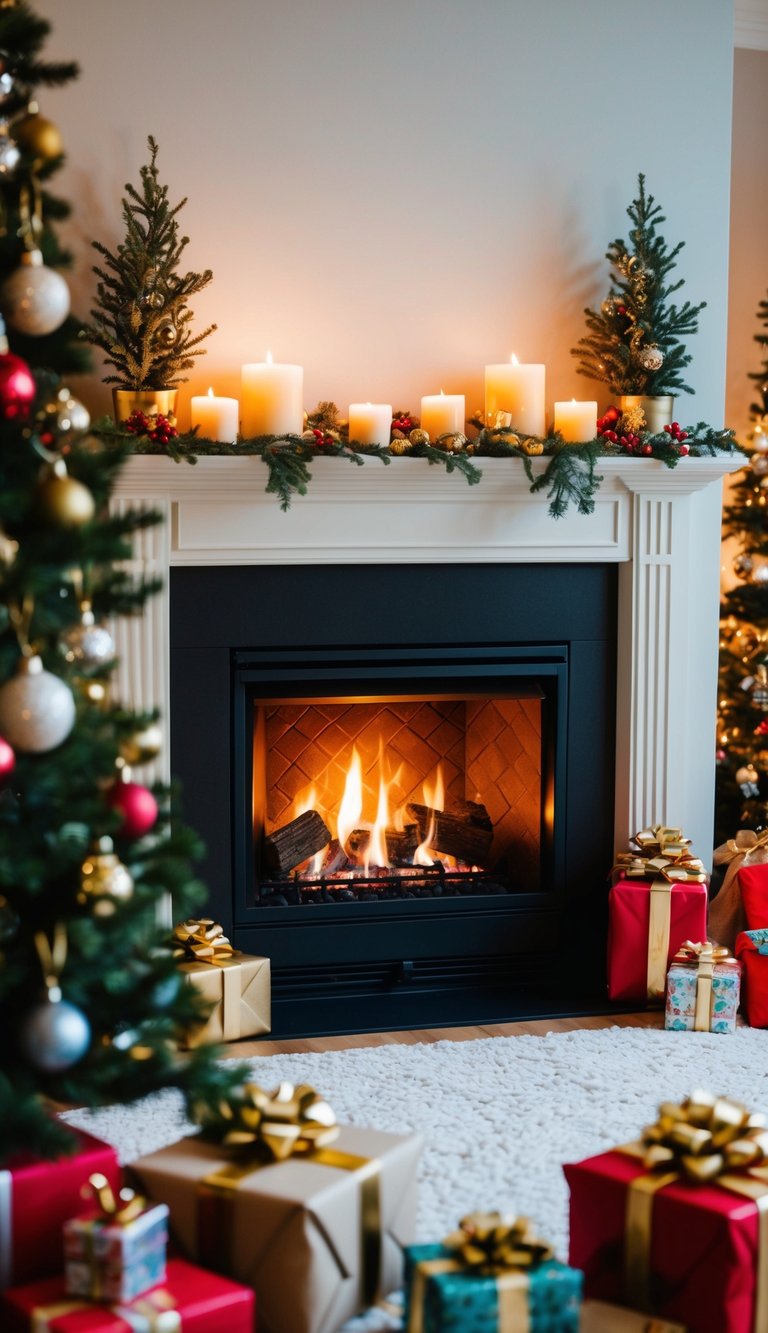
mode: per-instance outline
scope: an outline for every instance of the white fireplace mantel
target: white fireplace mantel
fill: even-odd
[[[149,604],[142,619],[117,624],[120,697],[137,709],[159,708],[169,714],[169,603],[166,577],[170,566],[394,563],[619,562],[615,840],[620,848],[637,829],[657,822],[683,827],[706,862],[712,847],[722,476],[742,466],[742,459],[725,457],[683,459],[674,471],[650,459],[604,459],[597,468],[603,477],[592,515],[583,516],[571,508],[561,520],[550,519],[545,494],[531,495],[522,466],[506,459],[482,459],[482,482],[470,488],[460,474],[447,475],[424,460],[399,458],[386,467],[372,459],[359,468],[343,460],[323,458],[313,463],[311,488],[283,514],[275,497],[264,493],[268,473],[261,459],[250,457],[200,457],[195,466],[155,456],[132,456],[120,478],[112,504],[116,513],[132,506],[159,509],[166,522],[136,535],[136,572],[165,578],[166,590]],[[543,471],[544,461],[534,459],[534,471]]]

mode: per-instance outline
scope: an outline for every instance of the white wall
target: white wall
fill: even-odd
[[[768,50],[735,50],[734,66],[730,264],[726,404],[727,421],[736,431],[740,440],[745,441],[750,427],[750,403],[760,401],[756,384],[748,379],[749,374],[760,370],[767,353],[754,342],[754,335],[767,332],[757,318],[758,301],[768,296],[768,96]]]
[[[548,363],[548,400],[595,392],[576,373],[568,349],[583,332],[582,307],[605,294],[605,245],[627,229],[626,209],[641,169],[665,210],[668,240],[687,239],[679,269],[690,300],[708,300],[689,375],[697,395],[679,408],[684,420],[722,421],[725,360],[733,8],[728,0],[588,0],[237,0],[37,0],[55,28],[45,54],[78,58],[84,71],[78,83],[45,95],[41,109],[61,125],[70,159],[57,181],[77,206],[70,233],[80,259],[72,290],[81,313],[92,287],[87,239],[119,240],[122,183],[137,179],[148,131],[160,140],[160,170],[174,198],[190,195],[182,216],[191,267],[212,267],[215,283],[195,301],[198,320],[220,325],[188,389],[237,392],[240,363],[272,354],[304,364],[307,406],[321,398],[385,400],[417,410],[421,393],[464,390],[470,408],[482,403],[482,366],[511,354]],[[107,392],[94,381],[76,388],[92,407],[107,409]]]

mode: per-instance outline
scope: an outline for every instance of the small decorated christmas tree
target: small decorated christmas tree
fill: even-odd
[[[199,345],[216,328],[216,324],[193,336],[190,325],[193,317],[187,301],[206,287],[212,279],[212,271],[179,273],[178,268],[189,237],[180,237],[177,216],[187,199],[172,207],[168,200],[168,187],[160,184],[156,163],[158,147],[151,135],[148,140],[151,161],[140,170],[140,190],[127,182],[122,208],[126,237],[114,253],[99,241],[92,242],[105,264],[93,267],[98,280],[97,301],[83,335],[103,352],[116,373],[107,375],[104,382],[134,392],[172,389],[187,379],[186,373],[203,352]]]
[[[6,0],[0,7],[0,280],[0,308],[5,316],[11,350],[34,368],[45,367],[62,375],[90,369],[90,354],[77,337],[82,324],[69,313],[70,300],[68,284],[57,270],[69,268],[72,255],[61,245],[56,229],[72,211],[67,201],[51,193],[48,183],[64,162],[64,145],[58,127],[40,112],[37,101],[40,89],[61,87],[79,75],[75,62],[48,62],[40,56],[51,28],[24,0]]]
[[[632,224],[628,241],[616,238],[605,253],[614,271],[609,292],[599,310],[585,309],[588,332],[571,351],[579,363],[579,373],[608,385],[614,395],[660,396],[693,391],[683,380],[682,373],[691,360],[682,340],[698,331],[698,315],[707,303],[675,305],[668,298],[683,286],[683,280],[667,281],[685,242],[680,242],[670,250],[658,229],[666,221],[653,196],[645,193],[645,176],[640,173],[637,196],[626,210]]]
[[[0,346],[0,1023],[6,1035],[0,1056],[0,1162],[20,1148],[50,1156],[67,1146],[67,1132],[49,1112],[50,1101],[92,1106],[107,1101],[129,1101],[163,1085],[183,1088],[190,1104],[219,1099],[233,1081],[206,1046],[182,1056],[176,1042],[200,1009],[197,993],[181,981],[173,953],[157,923],[158,902],[172,894],[174,914],[184,917],[201,894],[189,866],[198,840],[170,820],[165,789],[133,780],[127,763],[142,767],[158,753],[161,742],[154,716],[134,714],[110,693],[116,648],[106,618],[137,613],[155,588],[129,573],[133,533],[158,521],[156,513],[108,513],[109,497],[127,450],[118,439],[107,447],[75,428],[62,406],[66,389],[35,396],[35,382],[23,362]]]

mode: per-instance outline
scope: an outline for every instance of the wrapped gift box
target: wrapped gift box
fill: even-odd
[[[768,862],[768,832],[758,833],[745,829],[737,832],[734,838],[730,839],[715,850],[713,858],[714,866],[727,866],[720,889],[709,905],[709,933],[711,938],[730,949],[734,949],[736,936],[748,927],[739,879],[740,869]]]
[[[581,1307],[581,1321],[579,1325],[579,1333],[687,1333],[685,1326],[676,1322],[671,1322],[600,1301],[586,1300]]]
[[[143,1193],[169,1204],[171,1236],[185,1254],[256,1289],[261,1333],[334,1333],[345,1320],[370,1305],[377,1292],[385,1295],[399,1286],[402,1274],[402,1247],[413,1240],[416,1205],[416,1179],[421,1140],[417,1135],[400,1136],[344,1126],[332,1146],[317,1153],[268,1163],[231,1157],[219,1146],[193,1136],[139,1160],[130,1167]]]
[[[115,1190],[120,1188],[121,1174],[115,1152],[110,1146],[84,1132],[72,1131],[73,1154],[50,1162],[20,1157],[7,1163],[5,1169],[0,1169],[0,1289],[60,1272],[63,1265],[63,1226],[66,1220],[82,1211],[89,1178],[95,1172],[103,1174]]]
[[[758,1028],[768,1028],[768,929],[741,932],[736,941],[736,954],[744,970],[742,1003],[746,1019],[750,1026]]]
[[[668,974],[665,1016],[665,1028],[669,1030],[690,1031],[696,1030],[717,1033],[731,1033],[735,1031],[740,994],[740,965],[723,947],[685,945],[673,961]]]
[[[738,880],[747,929],[754,930],[768,927],[768,864],[742,866],[738,873]]]
[[[0,1327],[4,1333],[226,1333],[255,1333],[254,1293],[247,1288],[178,1259],[168,1261],[167,1281],[131,1303],[110,1306],[67,1296],[63,1278],[59,1277],[7,1290],[0,1304]]]
[[[271,972],[269,959],[236,952],[223,933],[221,925],[210,919],[191,918],[175,927],[173,941],[180,971],[184,977],[212,1007],[208,1021],[191,1029],[185,1034],[184,1043],[189,1049],[203,1044],[237,1040],[271,1031]]]
[[[450,1261],[454,1252],[443,1244],[426,1244],[408,1247],[405,1253],[406,1304],[404,1326],[406,1333],[502,1333],[515,1333],[521,1327],[511,1311],[508,1318],[504,1312],[504,1301],[524,1302],[522,1317],[528,1319],[527,1327],[539,1333],[578,1333],[582,1274],[553,1259],[543,1262],[529,1270],[520,1270],[506,1277],[515,1290],[513,1298],[503,1290],[504,1277],[484,1276],[465,1271],[429,1271],[434,1261],[436,1270],[441,1261]]]
[[[168,1208],[164,1203],[146,1207],[134,1218],[123,1222],[98,1214],[70,1219],[64,1226],[65,1279],[67,1295],[85,1297],[106,1302],[129,1302],[166,1279],[166,1261]]]
[[[679,1180],[665,1186],[653,1196],[650,1253],[651,1295],[656,1316],[681,1323],[698,1333],[755,1333],[756,1261],[758,1246],[758,1214],[755,1202],[718,1185],[696,1185]],[[640,1159],[620,1151],[611,1151],[563,1168],[570,1188],[570,1263],[584,1271],[586,1297],[621,1304],[624,1300],[625,1223],[630,1183],[647,1173]]]
[[[651,918],[651,880],[627,878],[622,874],[609,892],[608,988],[610,1000],[648,1002],[649,933]],[[669,884],[669,934],[666,955],[660,961],[661,971],[665,977],[671,961],[685,940],[706,940],[707,890],[705,883],[680,882]]]

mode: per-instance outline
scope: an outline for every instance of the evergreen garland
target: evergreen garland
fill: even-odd
[[[750,409],[758,418],[764,413],[768,413],[768,297],[764,297],[758,304],[757,318],[764,327],[766,331],[754,335],[754,339],[764,352],[762,367],[759,371],[750,373],[749,378],[757,383],[760,394],[760,403],[752,403]]]

